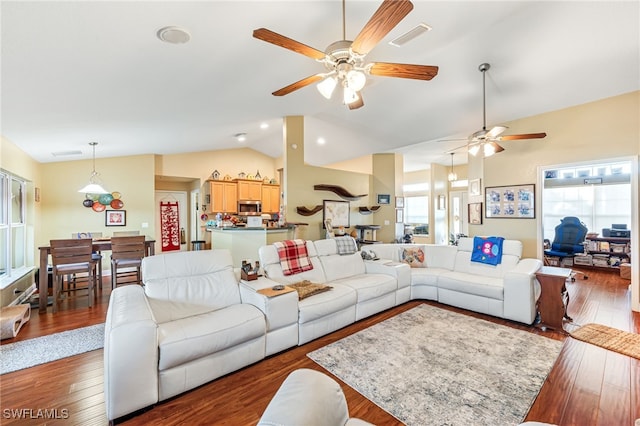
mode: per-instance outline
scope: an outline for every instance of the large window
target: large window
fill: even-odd
[[[545,176],[543,198],[543,220],[544,238],[552,241],[555,234],[555,228],[564,217],[572,216],[578,217],[590,231],[602,235],[602,228],[611,228],[612,224],[622,224],[631,225],[630,166],[629,162],[559,169],[545,171]]]
[[[428,234],[428,213],[429,211],[428,196],[405,196],[405,224],[412,226],[414,234]]]
[[[0,196],[1,200],[0,213],[0,284],[9,283],[11,279],[23,274],[26,263],[26,227],[25,223],[26,189],[26,182],[18,177],[12,175],[7,172],[0,170]]]

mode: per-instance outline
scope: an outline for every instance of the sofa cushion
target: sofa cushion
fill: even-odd
[[[259,309],[251,305],[245,304],[238,304],[221,309],[198,315],[192,316],[158,325],[159,361],[159,370],[162,371],[203,357],[260,337],[266,333],[266,328],[264,316]]]
[[[397,283],[396,278],[390,275],[380,274],[360,274],[336,280],[334,282],[353,288],[357,294],[357,303],[373,299],[386,294],[394,292],[397,288]]]
[[[237,280],[233,270],[233,264],[230,251],[222,249],[210,250],[179,252],[149,256],[142,259],[142,274],[147,296],[151,298],[208,306],[213,309],[218,309],[241,302]]]
[[[287,240],[275,242],[274,245],[278,253],[283,274],[286,276],[297,274],[314,268],[311,262],[307,252],[306,241],[299,239]]]
[[[426,268],[427,264],[425,261],[425,251],[423,247],[409,247],[405,248],[399,248],[399,259],[400,261],[408,264],[411,268]]]
[[[356,253],[349,255],[339,255],[337,251],[337,245],[335,239],[328,239],[324,240],[319,240],[314,242],[320,260],[326,277],[327,282],[331,282],[356,275],[365,274],[365,269],[364,262],[360,254]]]
[[[332,290],[298,301],[299,313],[298,322],[301,324],[308,323],[330,315],[334,313],[348,308],[354,306],[357,302],[357,295],[354,289],[344,285],[331,283]]]
[[[430,267],[428,268],[417,268],[411,269],[411,285],[415,286],[418,285],[422,285],[437,286],[438,281],[438,277],[442,274],[450,270],[442,268],[436,268]]]
[[[447,289],[458,292],[471,294],[498,300],[504,300],[504,287],[502,278],[489,277],[485,275],[464,273],[453,271],[448,271],[438,276],[438,288],[443,289]]]

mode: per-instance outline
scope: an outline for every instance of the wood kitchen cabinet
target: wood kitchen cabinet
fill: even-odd
[[[262,196],[261,200],[263,213],[278,213],[280,208],[280,186],[271,184],[262,184]]]
[[[204,204],[206,204],[206,211],[209,213],[237,213],[237,191],[238,191],[236,182],[209,180],[205,184],[205,193]]]
[[[235,181],[237,184],[237,200],[245,200],[260,201],[262,198],[262,182],[253,180],[242,180],[238,179]]]

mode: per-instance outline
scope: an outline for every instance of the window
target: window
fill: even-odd
[[[412,226],[414,229],[414,234],[428,234],[428,221],[429,203],[428,196],[424,195],[425,196],[405,196],[405,223]]]
[[[26,266],[26,227],[25,223],[26,193],[26,182],[22,179],[0,170],[0,197],[2,201],[0,209],[0,278],[9,280],[13,275],[19,275],[20,270]]]
[[[602,234],[602,228],[610,228],[612,224],[631,224],[630,169],[630,163],[601,164],[592,166],[565,168],[544,171],[543,211],[543,220],[544,238],[552,241],[555,234],[555,228],[564,217],[571,216],[578,217],[590,231]]]

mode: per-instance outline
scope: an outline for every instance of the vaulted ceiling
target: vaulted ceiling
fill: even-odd
[[[365,106],[352,112],[337,100],[325,100],[312,85],[278,98],[270,93],[325,68],[307,57],[251,37],[254,29],[264,27],[321,50],[342,37],[342,3],[338,1],[262,1],[3,1],[1,5],[2,67],[2,134],[41,163],[91,158],[90,141],[98,141],[97,157],[107,157],[153,153],[165,154],[248,147],[277,158],[282,152],[282,116],[305,115],[305,151],[308,163],[321,165],[381,152],[405,153],[405,170],[418,170],[433,162],[449,164],[448,151],[461,143],[439,140],[467,136],[482,127],[482,76],[477,66],[485,61],[492,65],[487,74],[487,122],[489,126],[640,89],[640,3],[636,1],[414,1],[414,9],[367,55],[368,60],[440,66],[438,75],[430,81],[371,76],[362,92]],[[380,5],[381,1],[347,0],[346,5],[346,38],[353,39]],[[162,43],[155,35],[160,28],[172,25],[186,29],[192,38],[185,44]],[[398,48],[388,43],[422,22],[433,29]],[[56,156],[51,153],[82,151],[80,155]],[[247,141],[238,143],[234,134],[247,133]]]

